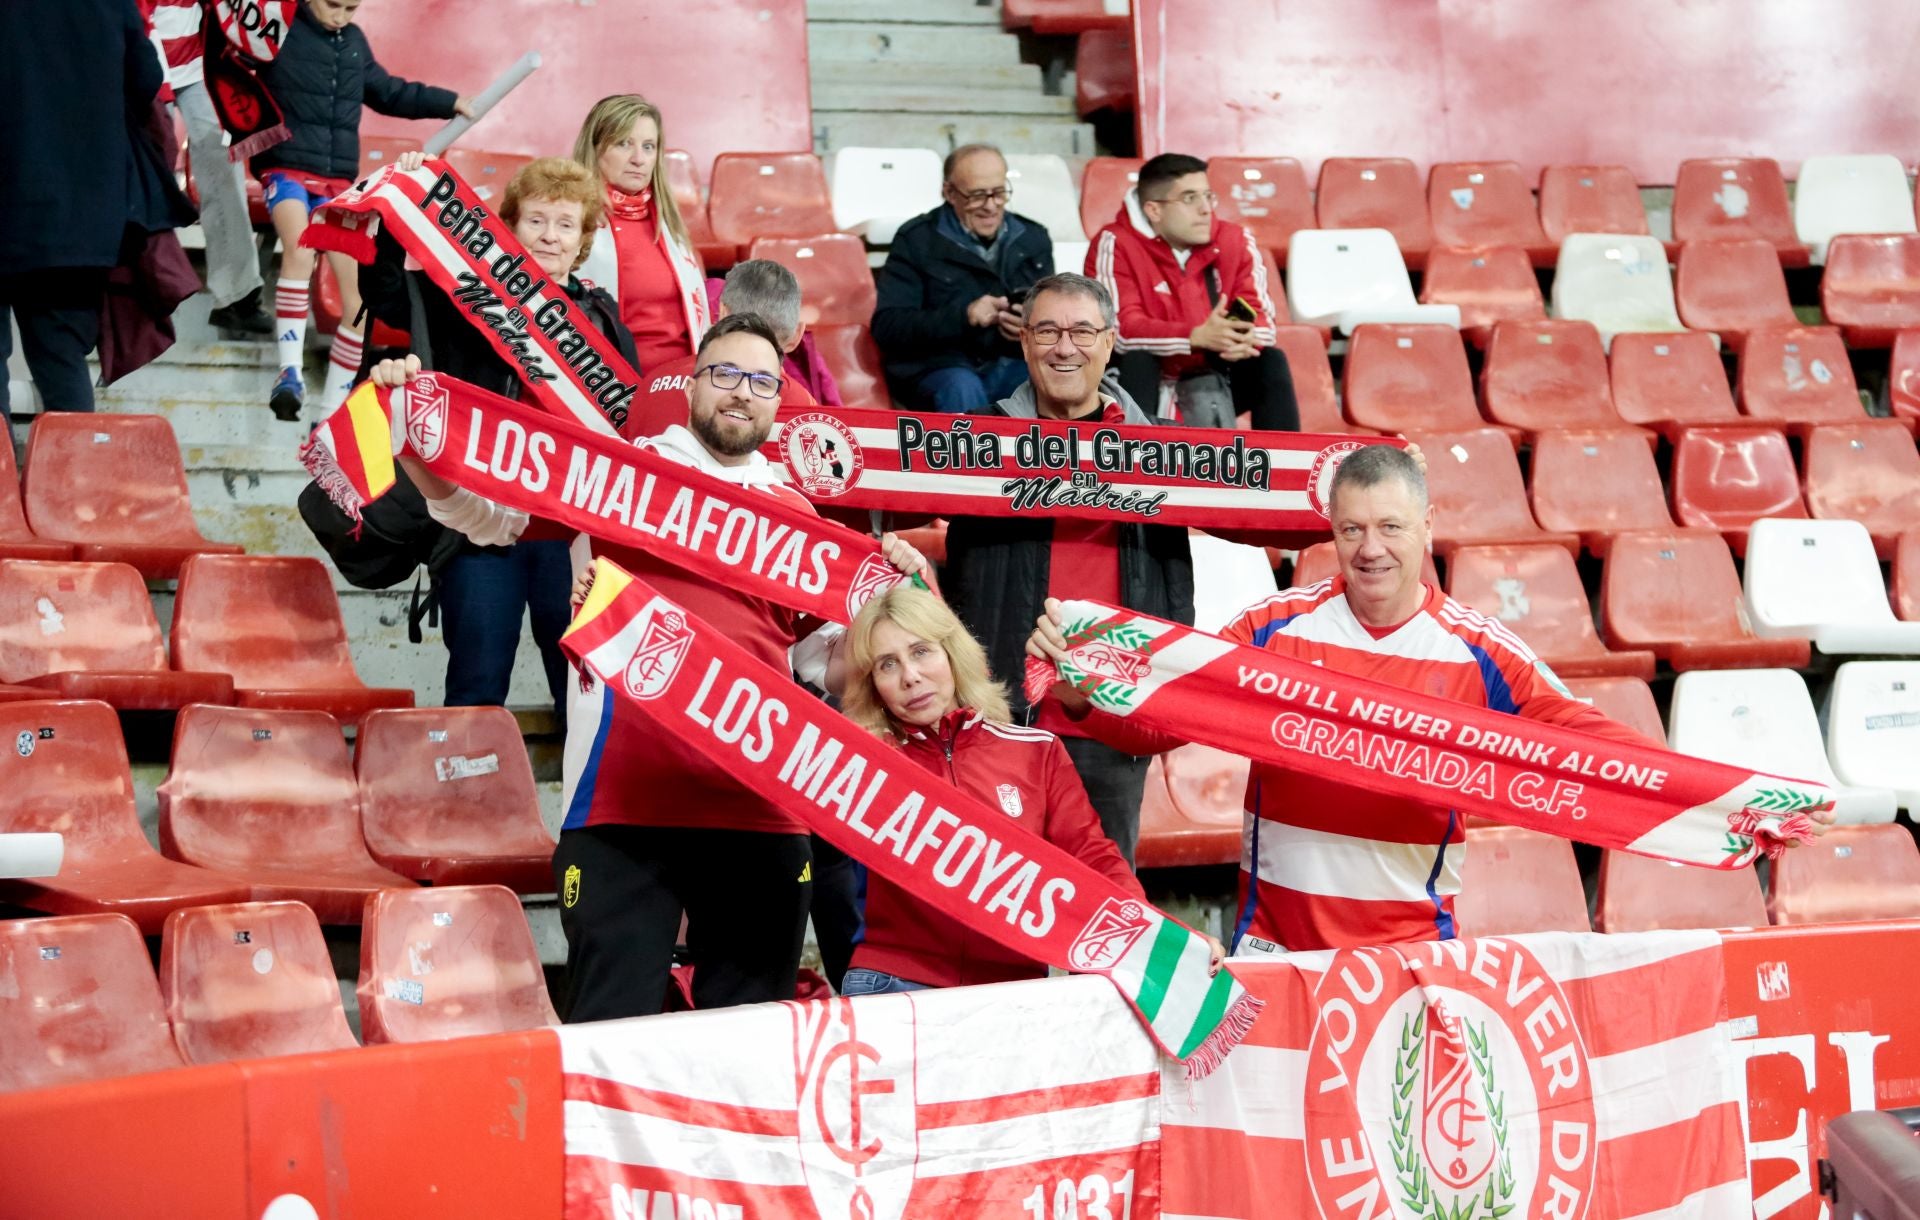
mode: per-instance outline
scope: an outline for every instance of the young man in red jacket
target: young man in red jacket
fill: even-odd
[[[1297,407],[1286,357],[1274,344],[1275,309],[1265,265],[1253,237],[1241,227],[1218,218],[1204,160],[1170,152],[1147,161],[1113,221],[1102,230],[1087,255],[1086,273],[1106,286],[1118,306],[1117,369],[1122,387],[1150,413],[1160,400],[1160,383],[1214,373],[1227,379],[1235,413],[1250,412],[1254,429],[1297,431]],[[1196,423],[1231,423],[1216,419],[1188,421]]]

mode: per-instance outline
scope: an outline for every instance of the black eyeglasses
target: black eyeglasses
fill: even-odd
[[[1108,328],[1084,326],[1064,328],[1049,323],[1024,328],[1041,347],[1051,347],[1057,344],[1063,334],[1069,337],[1075,346],[1083,350],[1092,347]]]
[[[1013,192],[1010,186],[967,192],[962,192],[950,182],[947,187],[961,200],[970,206],[992,202],[1003,204],[1011,199]]]
[[[728,363],[714,363],[701,369],[695,374],[705,373],[716,388],[722,390],[732,390],[739,387],[743,379],[747,381],[752,395],[765,399],[777,398],[785,382],[781,377],[772,374],[746,371]]]

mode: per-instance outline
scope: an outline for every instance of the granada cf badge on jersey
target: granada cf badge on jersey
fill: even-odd
[[[1012,784],[1003,783],[997,786],[998,801],[1003,811],[1011,817],[1020,817],[1023,812],[1022,798],[1018,787]]]
[[[794,416],[782,426],[781,448],[789,473],[807,496],[817,499],[830,499],[844,494],[857,482],[864,467],[864,458],[859,444],[851,428],[832,414],[812,412]]]
[[[692,645],[693,634],[682,614],[662,600],[656,599],[644,609],[638,624],[639,640],[634,654],[623,673],[627,690],[637,699],[650,701],[667,691]]]
[[[1075,970],[1090,971],[1110,968],[1122,958],[1151,925],[1151,919],[1139,901],[1108,898],[1069,947],[1068,963]]]
[[[1310,468],[1305,491],[1310,505],[1321,517],[1329,517],[1332,481],[1340,463],[1350,453],[1366,446],[1366,441],[1341,441],[1323,448],[1316,456]]]
[[[444,446],[447,433],[449,402],[448,393],[431,373],[423,374],[408,382],[404,389],[405,403],[406,434],[409,447],[424,461],[430,462],[438,458]]]

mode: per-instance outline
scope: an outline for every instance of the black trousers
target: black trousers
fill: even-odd
[[[1298,432],[1299,424],[1297,402],[1287,358],[1278,347],[1267,347],[1250,359],[1229,362],[1214,353],[1203,353],[1209,368],[1227,378],[1236,412],[1250,413],[1254,430]],[[1160,358],[1149,352],[1131,351],[1119,357],[1118,374],[1122,386],[1147,415],[1154,415],[1159,401]]]
[[[663,1010],[682,913],[687,918],[687,947],[693,966],[693,998],[696,1009],[793,999],[813,886],[809,836],[731,830],[610,825],[563,830],[553,860],[569,957],[560,1014],[569,1023],[654,1014]]]
[[[811,905],[811,920],[825,975],[836,993],[840,991],[853,951],[863,927],[863,903],[864,879],[860,866],[838,848],[815,835],[812,839],[812,859],[813,891]]]
[[[1090,738],[1063,736],[1061,741],[1085,788],[1090,802],[1098,814],[1103,828],[1131,867],[1139,834],[1140,811],[1150,759],[1127,754]]]
[[[97,346],[107,270],[75,268],[0,277],[0,366],[13,354],[9,314],[19,323],[22,352],[46,410],[92,412],[94,405],[92,378],[85,358]],[[0,376],[0,414],[10,418],[10,405],[4,376]]]

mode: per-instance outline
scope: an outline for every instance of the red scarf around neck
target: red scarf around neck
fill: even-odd
[[[608,210],[611,215],[627,221],[647,221],[653,218],[653,192],[650,186],[635,194],[627,194],[608,184],[606,188]]]

